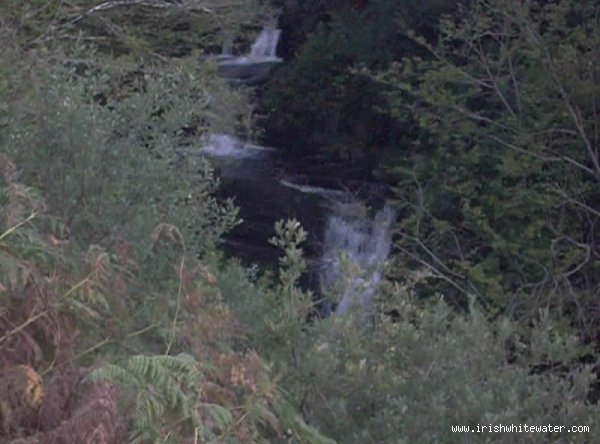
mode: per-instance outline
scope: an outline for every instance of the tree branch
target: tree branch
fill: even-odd
[[[106,1],[95,6],[80,14],[67,23],[72,26],[87,17],[99,12],[106,11],[118,8],[123,8],[136,6],[140,6],[158,9],[175,9],[187,11],[198,11],[210,14],[215,15],[214,11],[207,7],[198,5],[198,1],[180,1],[174,2],[163,0],[114,0],[110,1]]]
[[[596,216],[600,217],[600,211],[599,211],[580,201],[568,195],[565,191],[556,186],[551,187],[551,192],[552,191],[564,198],[566,201],[584,209]]]
[[[600,179],[600,161],[586,133],[582,120],[580,111],[578,107],[572,104],[570,98],[565,89],[557,73],[557,69],[553,57],[543,39],[538,33],[533,30],[529,24],[525,27],[531,38],[539,47],[544,55],[546,68],[557,88],[581,138],[583,141],[593,166],[594,174],[599,181]]]

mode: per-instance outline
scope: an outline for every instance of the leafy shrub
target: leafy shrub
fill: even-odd
[[[301,392],[307,421],[342,442],[464,442],[465,437],[451,434],[452,425],[545,423],[588,425],[594,430],[597,407],[587,403],[587,398],[594,375],[591,367],[577,366],[577,359],[583,351],[575,337],[564,334],[547,319],[541,319],[532,330],[525,330],[505,318],[491,322],[473,305],[469,314],[459,315],[441,301],[438,305],[423,309],[407,304],[403,306],[403,318],[395,323],[383,318],[379,320],[373,330],[357,327],[356,321],[335,318],[327,334],[321,335],[306,355],[312,357],[309,375]],[[477,437],[496,442],[527,442],[528,437],[511,434]],[[565,438],[557,435],[546,435],[544,439],[554,442]],[[560,371],[558,363],[564,364],[568,370]],[[581,436],[579,442],[585,442],[590,436]],[[550,370],[536,372],[534,368],[546,368]]]
[[[43,201],[29,197],[27,191],[9,179],[7,186],[1,187],[3,224],[0,233],[0,359],[2,366],[0,382],[15,389],[0,395],[0,411],[3,423],[0,436],[10,439],[22,437],[21,443],[82,441],[102,435],[102,442],[118,443],[126,430],[133,442],[182,442],[194,439],[204,442],[226,439],[230,442],[271,442],[296,440],[311,443],[331,442],[302,421],[272,378],[270,367],[253,350],[247,350],[236,321],[222,301],[216,279],[204,265],[186,251],[183,236],[174,226],[158,226],[154,234],[155,252],[147,258],[160,265],[166,261],[172,265],[156,275],[146,274],[136,263],[136,245],[111,245],[115,250],[103,250],[95,245],[84,251],[75,243],[59,238],[59,232],[51,231],[53,219],[43,214],[38,221],[36,210],[44,208]],[[5,177],[13,178],[17,169],[5,160],[1,167]],[[104,363],[85,382],[86,364]],[[130,405],[136,407],[120,421],[118,412],[127,412]],[[105,380],[120,387],[119,397],[113,386],[100,381]],[[43,382],[36,370],[44,375]]]
[[[228,2],[221,0],[207,0],[200,2],[173,2],[168,0],[144,1],[99,1],[78,0],[67,2],[46,3],[42,0],[23,2],[16,0],[5,0],[2,5],[2,28],[0,32],[13,42],[25,48],[56,45],[67,46],[77,40],[91,41],[108,53],[120,55],[129,54],[139,55],[144,54],[155,58],[182,57],[200,53],[206,48],[220,44],[225,37],[238,36],[242,26],[257,21],[270,13],[267,6],[262,2],[251,0]]]
[[[131,71],[134,67],[105,65],[106,60],[77,51],[72,54],[39,55],[16,65],[11,88],[1,92],[10,105],[0,117],[5,131],[2,139],[3,149],[21,167],[21,179],[43,190],[50,206],[84,242],[98,243],[113,235],[125,235],[133,239],[145,237],[158,222],[176,221],[190,234],[196,234],[199,248],[209,249],[222,233],[235,224],[236,214],[231,202],[220,204],[212,195],[217,184],[210,166],[201,158],[176,152],[185,144],[198,143],[198,139],[185,138],[184,128],[198,122],[196,129],[201,134],[212,128],[234,123],[213,116],[224,107],[216,97],[226,101],[226,86],[215,78],[212,71],[198,72],[191,64],[173,64],[172,69],[147,67],[142,71]],[[240,101],[234,95],[230,95],[232,106]],[[29,73],[17,78],[16,72]]]
[[[396,149],[396,157],[383,164],[389,180],[397,184],[397,195],[407,214],[401,225],[398,247],[410,265],[426,265],[434,275],[429,286],[455,296],[463,304],[468,293],[477,294],[488,309],[526,315],[548,306],[570,313],[589,337],[597,336],[597,305],[592,295],[598,294],[598,199],[597,184],[600,173],[596,148],[599,142],[594,116],[597,112],[597,68],[586,61],[598,58],[597,7],[576,2],[521,2],[508,0],[492,4],[477,0],[459,16],[442,20],[440,40],[433,44],[407,30],[407,34],[429,52],[428,58],[409,57],[378,77],[388,88],[389,111],[398,119],[415,123],[413,145]]]
[[[73,402],[81,375],[75,360],[89,357],[95,348],[100,348],[108,342],[97,333],[104,317],[109,319],[112,300],[108,292],[115,290],[123,280],[109,265],[107,255],[98,250],[82,251],[64,239],[65,227],[60,221],[47,215],[45,203],[34,190],[16,182],[18,169],[4,156],[0,160],[0,264],[0,364],[2,389],[13,387],[14,393],[9,389],[0,395],[2,426],[0,436],[7,439],[39,433],[28,442],[47,442],[50,433],[62,423],[62,431],[56,433],[56,437],[80,437],[101,427],[108,436],[117,437],[120,432],[115,400],[110,391],[98,387],[89,389],[98,396],[84,399],[81,404]],[[98,416],[90,419],[82,405],[95,405]],[[68,419],[78,407],[81,411],[77,428]],[[103,407],[94,403],[98,400],[106,401]],[[102,424],[104,408],[107,416]],[[123,293],[115,292],[117,298]]]
[[[281,20],[284,31],[283,50],[294,51],[294,56],[274,72],[268,87],[266,104],[269,117],[265,127],[268,144],[296,150],[300,152],[324,153],[330,156],[365,164],[365,159],[380,153],[382,149],[405,140],[406,124],[391,118],[381,107],[385,88],[360,73],[360,68],[384,69],[393,61],[421,50],[412,41],[403,35],[401,23],[421,29],[433,38],[437,30],[437,21],[442,13],[450,13],[455,10],[456,0],[425,0],[420,2],[391,0],[373,0],[366,2],[331,1],[327,2],[286,1]]]
[[[187,442],[187,440],[228,440],[229,442],[274,442],[299,440],[312,443],[331,442],[303,422],[275,383],[269,368],[255,352],[247,349],[234,318],[221,301],[215,278],[197,258],[212,255],[221,235],[238,221],[232,202],[222,202],[213,197],[218,184],[211,167],[190,149],[208,130],[217,131],[238,126],[247,110],[243,91],[232,92],[216,75],[214,67],[180,60],[167,65],[109,59],[84,46],[68,50],[7,51],[0,60],[0,380],[17,387],[16,396],[0,396],[1,438],[23,443],[51,442],[124,442],[127,434],[140,442]],[[45,393],[41,402],[26,402],[22,410],[12,399],[18,395],[19,384],[13,384],[12,369],[26,368],[25,388],[34,387],[32,394]],[[100,367],[94,377],[86,379],[90,367]],[[129,413],[129,404],[138,408]]]
[[[260,353],[272,362],[293,402],[307,423],[339,442],[464,442],[465,436],[452,433],[452,426],[547,424],[597,426],[597,406],[590,402],[595,378],[595,356],[559,315],[555,318],[543,310],[528,325],[501,315],[491,319],[472,299],[467,311],[459,312],[441,297],[433,303],[422,303],[417,296],[417,287],[432,274],[426,269],[412,274],[406,285],[387,281],[380,290],[378,314],[368,323],[360,312],[305,323],[311,300],[298,289],[290,289],[285,279],[277,285],[245,281],[242,267],[232,265],[220,278],[224,299],[246,324],[241,326]],[[292,260],[299,250],[293,222],[278,225],[277,245],[285,251],[281,264],[284,278],[302,269],[302,261]],[[493,442],[529,442],[528,434],[477,434],[477,439]],[[539,437],[550,442],[560,442],[565,439],[588,443],[590,434],[574,435],[548,433]],[[393,319],[383,313],[392,307],[398,310]]]

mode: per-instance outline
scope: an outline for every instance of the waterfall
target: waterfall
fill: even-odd
[[[371,218],[364,204],[356,201],[348,202],[347,192],[337,186],[329,187],[327,182],[305,183],[276,177],[272,169],[256,167],[261,162],[267,164],[273,161],[267,153],[269,149],[245,143],[231,136],[223,134],[211,134],[204,142],[202,152],[208,156],[221,159],[220,170],[222,177],[262,177],[263,184],[257,204],[262,209],[255,212],[264,218],[264,194],[278,194],[277,186],[288,189],[282,196],[289,196],[289,189],[304,194],[315,194],[325,201],[332,203],[324,233],[324,249],[319,261],[318,273],[321,289],[324,293],[337,292],[341,297],[335,313],[339,315],[346,314],[355,303],[359,303],[367,314],[371,311],[373,300],[382,278],[383,266],[390,252],[392,227],[396,219],[396,211],[388,203]],[[276,20],[264,27],[252,45],[249,54],[245,56],[235,56],[231,54],[231,38],[225,37],[221,56],[215,56],[220,74],[234,84],[255,82],[266,78],[274,65],[283,61],[275,55],[281,31],[276,28]],[[227,165],[226,159],[237,159],[235,163]],[[289,207],[292,212],[299,210],[295,207]],[[306,213],[313,214],[314,207]],[[256,171],[266,173],[257,176]],[[248,187],[248,181],[244,181],[244,187]],[[288,201],[281,208],[287,208]]]
[[[256,59],[265,57],[272,58],[276,57],[276,48],[281,32],[279,29],[275,29],[271,27],[265,27],[261,32],[252,46],[249,56],[250,59]]]
[[[321,273],[321,286],[326,292],[334,288],[340,289],[341,299],[334,313],[341,315],[345,314],[354,303],[358,302],[366,313],[370,311],[375,294],[382,277],[382,271],[384,263],[390,253],[392,228],[396,218],[396,212],[391,205],[387,204],[377,212],[372,220],[367,216],[366,208],[360,203],[338,203],[330,216],[325,230],[324,245]],[[344,262],[352,268],[350,276],[344,275]]]
[[[233,43],[233,39],[229,35],[225,37],[222,45],[222,49],[221,56],[226,57],[233,57],[232,55]]]
[[[211,134],[204,139],[202,151],[203,154],[211,157],[222,158],[240,159],[258,156],[262,153],[275,151],[272,148],[264,147],[244,142],[232,136],[224,134]]]
[[[231,55],[231,49],[230,40],[225,39],[223,46],[222,54],[217,56],[219,73],[233,83],[250,83],[259,81],[265,79],[268,75],[272,67],[282,62],[282,59],[276,57],[276,48],[281,32],[276,26],[275,21],[266,25],[262,30],[251,47],[249,54],[244,56],[235,56]]]

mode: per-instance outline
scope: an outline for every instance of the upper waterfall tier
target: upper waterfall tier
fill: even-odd
[[[264,28],[261,32],[252,46],[249,57],[255,59],[265,57],[276,58],[276,50],[281,32],[279,29],[269,28]]]
[[[262,30],[253,44],[248,55],[237,57],[226,54],[221,55],[219,58],[218,67],[220,75],[235,82],[248,83],[261,80],[267,76],[274,65],[279,63],[283,60],[276,56],[276,50],[281,31],[273,26],[269,25]]]

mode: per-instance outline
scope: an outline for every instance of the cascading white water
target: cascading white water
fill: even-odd
[[[276,48],[281,32],[279,29],[269,28],[265,27],[261,32],[252,46],[250,51],[249,58],[254,59],[265,57],[271,58],[276,57]]]
[[[274,151],[273,149],[243,142],[240,140],[232,136],[224,134],[211,134],[206,140],[206,142],[203,146],[202,153],[209,156],[226,158],[239,159],[250,157],[255,157],[261,153]]]
[[[364,205],[360,203],[338,203],[330,216],[325,230],[324,251],[322,260],[321,283],[323,290],[329,291],[336,287],[341,293],[341,299],[334,313],[341,315],[347,313],[351,306],[358,302],[366,313],[370,311],[375,293],[381,281],[383,265],[390,252],[392,231],[393,224],[396,219],[396,212],[391,205],[387,204],[377,212],[373,220],[369,219]],[[343,269],[344,260],[353,269],[348,277]]]
[[[275,55],[277,45],[281,31],[276,28],[275,21],[265,26],[253,44],[249,55],[238,57],[231,55],[232,40],[229,36],[225,37],[221,55],[216,57],[220,74],[231,81],[243,83],[261,79],[268,74],[272,65],[281,62]],[[232,136],[221,134],[211,134],[204,142],[203,150],[204,154],[215,157],[240,158],[250,157],[256,155],[258,151],[264,151],[269,149],[255,145],[244,143]]]
[[[280,184],[304,193],[317,194],[330,201],[330,212],[325,229],[323,254],[320,261],[319,272],[321,291],[326,294],[332,292],[339,294],[341,299],[334,313],[341,315],[347,313],[351,306],[358,302],[366,313],[370,312],[373,299],[382,278],[382,269],[391,249],[392,228],[397,214],[393,206],[387,203],[370,219],[365,205],[361,202],[350,199],[346,191],[307,185],[301,185],[280,179]]]
[[[303,193],[316,194],[334,203],[325,231],[324,252],[320,262],[320,274],[321,286],[324,292],[337,291],[342,297],[334,313],[344,315],[356,301],[366,312],[370,311],[373,299],[382,277],[383,265],[389,254],[391,246],[391,230],[397,214],[388,203],[379,211],[371,221],[364,205],[356,202],[348,204],[345,191],[306,184],[299,184],[281,178],[278,183],[283,186]],[[244,83],[259,80],[267,76],[272,66],[283,61],[275,55],[281,31],[276,28],[276,23],[269,23],[260,33],[247,56],[238,57],[231,55],[231,41],[227,38],[223,48],[223,54],[217,57],[220,75],[235,83]],[[228,159],[243,159],[246,164],[259,153],[269,149],[246,144],[231,136],[220,134],[213,134],[205,142],[203,151],[206,155]],[[350,263],[354,269],[349,275],[343,271],[343,263]],[[239,167],[232,172],[233,176],[241,174]],[[226,174],[226,170],[222,169],[222,174]],[[342,260],[343,255],[348,261]]]
[[[345,197],[347,193],[344,191],[330,188],[326,188],[317,186],[297,184],[285,179],[281,179],[277,182],[286,187],[294,189],[302,193],[316,194],[329,199],[337,198],[341,198]]]
[[[253,44],[248,55],[236,57],[231,55],[231,45],[226,38],[223,48],[223,54],[216,58],[219,60],[218,67],[220,74],[224,77],[235,83],[245,83],[257,81],[265,78],[269,73],[273,66],[282,62],[282,59],[276,56],[276,49],[281,32],[273,22],[264,27]]]

